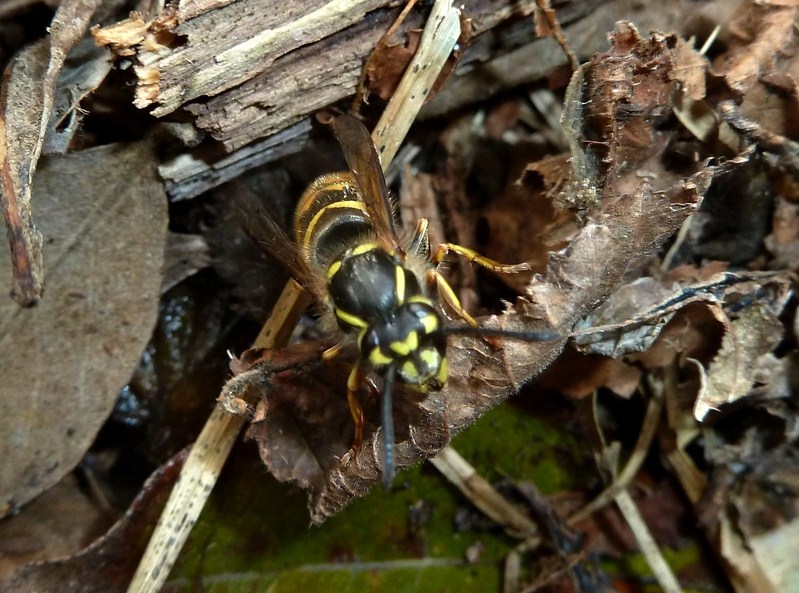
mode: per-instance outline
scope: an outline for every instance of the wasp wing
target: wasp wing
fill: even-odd
[[[303,256],[281,226],[268,212],[261,199],[250,190],[241,184],[237,184],[234,201],[237,206],[234,210],[239,221],[246,234],[278,263],[285,267],[292,277],[307,290],[314,292],[313,276]],[[313,294],[317,299],[321,295]]]
[[[404,250],[397,234],[395,218],[380,160],[368,131],[357,118],[347,115],[340,115],[334,119],[333,126],[351,172],[359,189],[368,214],[372,220],[379,239],[393,252],[404,255]]]

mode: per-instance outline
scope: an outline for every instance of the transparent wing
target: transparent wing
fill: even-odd
[[[340,143],[348,164],[365,203],[367,212],[372,220],[378,236],[390,250],[404,255],[404,251],[397,234],[395,219],[380,161],[369,133],[359,120],[349,115],[340,115],[335,118],[333,124],[335,133]]]
[[[278,263],[284,266],[292,277],[307,290],[313,292],[312,274],[305,260],[299,250],[278,222],[270,215],[260,198],[242,184],[236,184],[235,193],[236,215],[246,234]]]

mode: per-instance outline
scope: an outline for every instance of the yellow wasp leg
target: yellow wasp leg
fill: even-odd
[[[364,419],[363,411],[357,398],[356,394],[360,385],[364,380],[365,376],[361,369],[360,362],[353,367],[347,382],[347,395],[350,411],[354,421],[355,427],[355,433],[353,442],[350,451],[354,453],[358,451],[362,443]]]
[[[439,244],[434,254],[432,255],[431,260],[436,265],[440,264],[443,259],[450,251],[462,256],[471,262],[473,262],[493,271],[503,273],[515,273],[531,269],[528,263],[514,264],[503,264],[485,257],[471,249],[456,244],[448,243]]]
[[[435,285],[442,300],[460,317],[473,327],[480,327],[477,322],[463,307],[454,291],[444,277],[435,270],[428,271],[428,284]]]

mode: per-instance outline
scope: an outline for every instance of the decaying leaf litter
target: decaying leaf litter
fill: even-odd
[[[400,466],[434,455],[451,437],[543,370],[525,394],[560,393],[582,400],[598,396],[599,437],[636,431],[625,415],[607,419],[607,397],[663,403],[651,413],[659,423],[643,445],[657,447],[689,501],[735,590],[789,591],[797,579],[793,565],[796,441],[792,288],[796,237],[796,169],[795,8],[789,3],[742,2],[726,19],[705,57],[690,47],[687,36],[707,37],[713,28],[684,17],[683,37],[618,23],[600,55],[579,55],[586,62],[570,79],[554,69],[548,79],[563,100],[562,117],[539,108],[548,91],[520,89],[418,132],[419,155],[399,170],[403,182],[398,194],[460,240],[500,260],[520,255],[533,263],[538,278],[490,278],[452,264],[467,303],[475,307],[501,297],[514,303],[504,315],[482,321],[516,329],[543,323],[573,337],[567,345],[504,343],[500,349],[473,339],[455,339],[450,346],[453,375],[445,389],[418,402],[404,394],[397,413]],[[163,133],[126,146],[77,150],[40,160],[33,186],[33,217],[44,238],[45,298],[35,310],[9,309],[4,318],[5,359],[15,365],[2,375],[28,381],[8,392],[8,479],[3,483],[6,508],[12,511],[69,471],[86,449],[127,375],[100,362],[104,356],[129,373],[151,332],[158,286],[176,283],[159,272],[166,243],[162,197],[144,181],[158,152],[147,141],[180,152]],[[276,275],[235,226],[218,192],[170,209],[172,231],[204,234],[225,287],[206,269],[163,296],[160,341],[151,343],[123,402],[151,401],[138,416],[150,416],[149,439],[138,451],[149,463],[160,463],[192,438],[178,429],[210,409],[195,401],[201,384],[222,380],[221,364],[182,365],[176,358],[181,342],[190,343],[197,361],[222,350],[216,342],[247,344],[246,326],[229,309],[244,313],[268,300],[259,277]],[[348,418],[339,387],[347,373],[346,360],[324,365],[306,340],[286,351],[245,357],[226,393],[253,400],[254,422],[250,431],[272,473],[309,488],[312,518],[322,521],[379,481],[375,401],[365,400],[371,440],[346,467],[337,462],[349,446]],[[110,535],[77,557],[20,569],[9,583],[11,590],[31,590],[48,582],[71,582],[69,590],[123,590],[136,559],[98,565],[96,558],[115,554],[121,544]],[[17,109],[35,123],[49,118],[9,98],[5,93],[4,196],[13,196],[26,212],[26,163],[36,163],[43,140],[28,132],[9,133]],[[242,182],[271,190],[277,217],[313,175],[336,168],[336,147],[318,131],[325,150],[314,170],[308,170],[308,152],[288,157],[261,177],[250,172]],[[634,480],[640,448],[621,454],[606,438],[602,467],[612,482],[601,501],[618,501],[628,488],[643,509],[648,500]],[[61,211],[64,194],[92,198],[96,219],[71,205],[82,224],[63,222],[73,238],[61,239],[41,206],[50,198]],[[32,471],[29,460],[53,455],[28,445],[34,441],[72,452],[43,478],[27,481],[23,495],[14,471]],[[93,158],[109,167],[88,189],[42,182],[49,169],[64,172],[70,159],[81,168],[69,178],[83,178]],[[99,86],[95,103],[86,103],[86,127],[70,126],[74,148],[102,141],[91,130],[92,109],[115,105]],[[509,591],[549,582],[546,571],[579,580],[566,558],[533,577],[506,581]],[[97,501],[108,491],[91,460],[104,459],[96,447],[81,465]],[[108,287],[138,301],[150,315],[132,321],[128,303],[118,312],[103,291]],[[128,197],[109,181],[111,172],[137,171],[129,190],[148,197]],[[79,378],[78,383],[42,381],[44,367],[63,379],[69,372],[49,363],[56,359]],[[178,314],[186,303],[211,314],[209,326]],[[91,5],[64,2],[56,18],[78,11],[89,24]],[[145,528],[153,522],[132,512],[116,529]],[[442,162],[424,153],[435,139],[447,150]],[[95,585],[78,578],[86,566],[99,566]],[[182,239],[202,265],[203,241]],[[35,234],[24,234],[14,246],[35,251]],[[56,47],[37,64],[59,70]],[[13,225],[20,209],[5,199],[6,219]],[[181,324],[197,328],[202,340],[187,340]],[[27,83],[9,69],[7,89]],[[81,338],[104,353],[74,348]],[[110,339],[104,333],[102,319],[115,319]],[[116,417],[130,422],[136,415],[117,407]],[[34,335],[24,344],[14,322]],[[145,281],[131,273],[131,261],[141,266]],[[121,208],[124,222],[103,222]],[[503,177],[490,168],[499,164],[511,163]],[[98,246],[89,243],[93,228],[102,233]],[[82,304],[87,323],[74,313],[76,300]],[[33,147],[12,148],[9,140],[31,142]],[[68,448],[70,429],[82,439]],[[90,255],[80,255],[79,245],[88,243]],[[26,314],[46,316],[37,324]],[[197,299],[212,290],[221,296]],[[79,420],[64,421],[72,410]]]

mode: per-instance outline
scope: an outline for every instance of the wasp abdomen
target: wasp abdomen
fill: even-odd
[[[323,274],[334,259],[338,258],[343,250],[348,246],[362,242],[363,238],[374,234],[373,224],[367,213],[363,202],[349,173],[335,173],[322,176],[313,183],[302,196],[296,209],[294,225],[297,244],[301,245],[310,267],[319,274]]]

